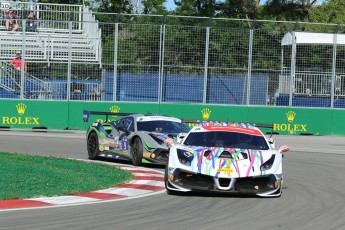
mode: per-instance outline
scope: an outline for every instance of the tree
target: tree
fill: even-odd
[[[263,14],[266,19],[278,20],[295,21],[307,21],[310,10],[317,4],[317,0],[268,0],[265,4],[263,8]]]
[[[344,0],[330,0],[328,1],[323,3],[322,5],[314,7],[310,10],[309,17],[309,21],[312,22],[332,23],[339,24],[345,24],[345,13],[344,15],[345,9],[345,4]]]
[[[98,7],[97,11],[107,13],[131,13],[133,9],[133,5],[132,5],[131,1],[127,0],[101,0],[99,8]]]
[[[213,0],[174,0],[174,2],[177,7],[175,11],[176,14],[186,16],[194,16],[211,17],[215,17],[220,9],[219,7],[221,1]]]
[[[258,17],[259,8],[260,4],[260,0],[227,0],[221,3],[220,4],[220,8],[221,10],[220,15],[221,17],[249,19],[257,19]]]
[[[165,9],[164,2],[165,4],[166,0],[142,0],[143,8],[144,6],[143,13],[146,14],[166,14],[167,12],[166,7]]]

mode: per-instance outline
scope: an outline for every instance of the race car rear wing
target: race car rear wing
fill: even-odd
[[[106,121],[108,121],[108,117],[109,115],[114,116],[126,116],[134,114],[132,113],[121,113],[105,112],[95,111],[83,110],[83,118],[84,122],[88,122],[89,116],[92,115],[105,115],[106,117]]]
[[[247,124],[260,128],[267,128],[271,129],[271,131],[270,133],[272,137],[273,133],[273,124],[258,123],[240,122],[221,121],[217,120],[204,120],[186,119],[182,119],[181,122],[182,123],[198,124],[204,122],[215,122],[213,123],[220,122],[234,123],[243,124]]]

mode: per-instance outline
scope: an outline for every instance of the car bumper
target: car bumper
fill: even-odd
[[[261,176],[254,177],[234,178],[217,178],[210,176],[186,171],[179,169],[173,169],[169,168],[167,177],[168,179],[167,183],[168,189],[172,190],[185,192],[189,191],[206,192],[211,192],[232,193],[253,195],[262,196],[280,196],[282,184],[282,179],[281,175],[272,174]]]
[[[158,164],[166,165],[166,164],[168,160],[169,155],[169,151],[166,149],[156,149],[152,152],[144,152],[143,154],[143,158],[150,162]]]

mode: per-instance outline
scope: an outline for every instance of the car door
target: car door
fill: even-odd
[[[133,132],[134,132],[134,119],[131,117],[125,117],[120,119],[116,122],[116,126],[118,130],[118,134],[114,136],[114,151],[118,154],[129,156],[129,140],[128,136]]]

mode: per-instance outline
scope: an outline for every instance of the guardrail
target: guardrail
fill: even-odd
[[[296,72],[293,81],[293,91],[294,95],[305,96],[330,96],[332,87],[332,73],[320,73]],[[287,95],[290,93],[291,74],[286,73],[284,74],[280,74],[279,78],[280,84],[279,93]],[[344,75],[336,75],[334,83],[334,90],[335,96],[340,96],[345,97],[345,93],[342,89],[345,80]]]

